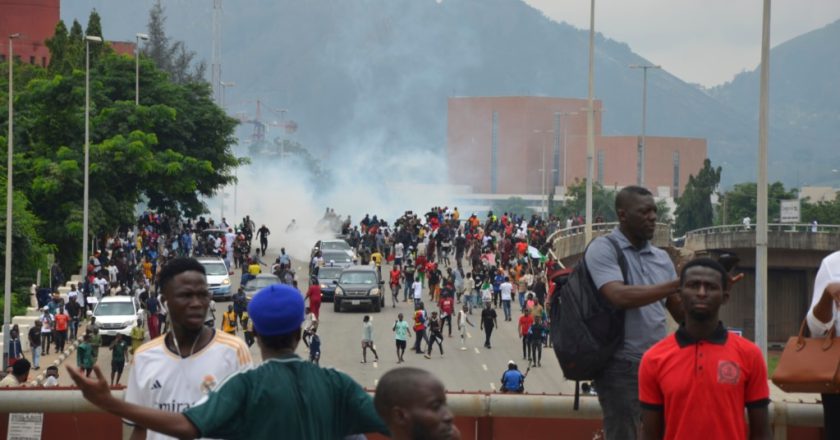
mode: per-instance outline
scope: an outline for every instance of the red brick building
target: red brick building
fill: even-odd
[[[20,62],[48,66],[50,54],[45,42],[53,36],[56,26],[60,19],[60,0],[0,0],[0,56],[0,61],[5,61],[8,57],[8,36],[17,33],[21,34],[19,38],[13,40],[14,55]],[[118,53],[133,56],[135,47],[135,42],[110,41],[109,43],[114,51]]]
[[[45,44],[45,40],[51,37],[60,18],[60,0],[0,0],[0,50],[0,60],[6,60],[8,56],[8,36],[19,32],[21,36],[13,41],[14,56],[24,63],[35,64],[46,66],[49,62],[49,51]]]
[[[536,97],[456,97],[448,100],[448,155],[450,184],[470,186],[475,193],[500,194],[538,194],[555,192],[561,194],[578,179],[586,178],[586,99]],[[702,139],[646,136],[645,186],[658,195],[680,195],[689,177],[701,169],[707,152],[706,141]],[[606,186],[621,187],[637,183],[639,136],[601,136],[601,101],[595,100],[595,180]]]

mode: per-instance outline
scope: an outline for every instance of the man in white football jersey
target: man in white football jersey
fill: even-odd
[[[189,408],[229,375],[251,365],[252,361],[248,347],[238,338],[210,328],[204,325],[211,298],[204,268],[196,259],[180,257],[169,261],[160,272],[158,282],[164,300],[168,307],[172,330],[136,349],[125,399],[129,402],[161,410],[180,413]],[[131,439],[172,439],[167,436],[135,426]]]

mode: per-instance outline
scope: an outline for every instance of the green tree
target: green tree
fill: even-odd
[[[165,10],[158,0],[150,10],[147,28],[149,39],[142,52],[144,56],[150,58],[159,69],[169,74],[172,81],[177,84],[182,84],[190,82],[202,82],[205,75],[206,65],[203,61],[194,63],[196,55],[194,51],[189,51],[183,41],[171,41],[165,31],[166,18]]]
[[[757,185],[753,182],[748,182],[735,185],[732,190],[728,191],[723,195],[721,208],[722,224],[735,224],[740,223],[743,218],[748,217],[755,221],[757,217]],[[780,218],[780,205],[781,200],[798,199],[798,190],[794,189],[786,190],[784,186],[781,182],[775,182],[768,185],[768,222],[778,222]]]
[[[829,224],[840,225],[840,193],[838,193],[834,200],[812,203],[807,198],[802,201],[801,210],[802,218],[803,222],[810,222],[816,219],[819,224]]]
[[[657,213],[657,222],[662,223],[666,223],[670,224],[674,220],[671,215],[671,211],[670,207],[664,199],[656,201]]]
[[[63,21],[60,19],[56,26],[52,37],[46,39],[45,44],[50,52],[50,61],[49,68],[50,72],[67,72],[72,71],[73,67],[70,60],[69,49],[68,44],[69,36],[67,28]]]
[[[95,9],[90,13],[85,33],[85,36],[97,36],[103,38],[103,44],[90,43],[90,62],[95,65],[103,53],[108,50],[107,46],[104,43],[105,40],[103,35],[101,23],[101,17]]]
[[[585,213],[586,191],[586,180],[578,180],[569,188],[565,202],[560,203],[554,203],[556,207],[553,213],[559,217],[564,219],[570,216],[583,216]],[[593,218],[600,218],[605,222],[613,222],[617,220],[616,214],[614,209],[616,192],[605,188],[601,184],[597,182],[593,184]]]
[[[91,64],[90,228],[92,234],[106,233],[132,221],[136,205],[141,199],[153,209],[192,217],[207,211],[200,198],[212,195],[220,188],[233,182],[233,169],[246,161],[237,159],[232,152],[236,121],[228,116],[212,102],[208,85],[202,82],[174,83],[148,59],[143,59],[143,95],[140,107],[133,104],[134,59],[105,49],[97,61]],[[31,210],[40,221],[36,227],[38,234],[58,251],[56,256],[66,273],[73,273],[78,269],[82,231],[82,200],[84,173],[84,71],[79,69],[62,70],[51,66],[51,71],[40,70],[29,74],[31,80],[16,91],[16,132],[15,183],[31,204]],[[63,35],[55,35],[50,45],[60,51],[73,51],[68,38],[62,45]]]
[[[688,182],[682,196],[677,201],[677,207],[675,211],[676,220],[675,225],[677,235],[682,235],[688,231],[713,225],[714,215],[711,198],[719,184],[721,175],[721,167],[713,168],[709,159],[705,159],[703,168],[698,172],[696,177],[690,174]]]
[[[514,214],[529,217],[536,212],[520,197],[511,197],[507,199],[495,201],[492,205],[491,210],[501,218],[501,214],[505,212],[509,214]]]
[[[37,231],[40,221],[31,211],[28,200],[22,192],[17,190],[13,192],[12,231],[12,276],[11,285],[13,294],[12,301],[13,316],[25,313],[25,309],[29,304],[29,286],[35,281],[37,272],[41,270],[43,274],[48,274],[47,256],[52,252],[52,247],[44,243]],[[6,220],[6,183],[4,178],[0,184],[0,192],[5,195],[0,199],[0,253],[0,258],[5,258]],[[6,160],[3,156],[2,176],[6,175]],[[0,282],[5,282],[5,276],[0,273]],[[5,143],[7,139],[0,137],[1,142]],[[0,296],[0,308],[3,304],[3,300]]]

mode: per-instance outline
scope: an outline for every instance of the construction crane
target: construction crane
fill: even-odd
[[[290,120],[286,121],[285,116],[288,110],[284,109],[276,109],[266,105],[260,100],[245,102],[255,102],[256,106],[256,110],[253,118],[244,113],[238,113],[237,117],[242,124],[252,124],[254,127],[251,138],[252,144],[256,145],[264,143],[266,138],[267,127],[282,127],[288,135],[297,131],[298,125],[295,121]],[[263,107],[270,112],[280,116],[280,120],[266,121],[262,120],[262,113]]]

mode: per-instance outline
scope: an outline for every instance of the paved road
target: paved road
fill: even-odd
[[[365,387],[374,388],[379,378],[387,371],[398,366],[392,327],[400,311],[411,325],[413,302],[401,302],[392,308],[388,291],[385,307],[378,313],[362,310],[334,313],[332,303],[322,303],[319,329],[322,345],[321,365],[334,367],[347,373]],[[528,363],[522,358],[521,341],[518,337],[516,324],[519,314],[514,312],[513,321],[504,323],[502,309],[498,308],[499,327],[494,330],[492,337],[492,349],[483,348],[484,334],[479,328],[479,310],[474,310],[470,319],[476,327],[469,327],[465,351],[460,350],[460,341],[454,321],[451,339],[447,337],[444,329],[444,357],[440,356],[436,346],[431,360],[412,351],[413,337],[409,342],[404,365],[424,368],[436,374],[450,391],[482,391],[489,392],[498,389],[500,378],[509,360],[514,359],[523,371]],[[573,393],[575,383],[564,380],[556,359],[550,349],[544,349],[542,367],[532,368],[526,381],[526,391],[534,393]],[[362,320],[365,314],[371,315],[374,326],[374,343],[380,358],[380,362],[372,362],[373,356],[368,351],[368,363],[362,364],[361,340],[362,332]],[[298,274],[307,274],[305,263],[296,264]],[[302,344],[297,351],[303,357],[309,354]],[[389,265],[381,270],[385,275],[391,270]],[[427,311],[438,310],[427,305]]]
[[[321,365],[334,367],[349,374],[366,388],[375,388],[378,380],[385,372],[398,366],[395,350],[394,334],[391,329],[398,313],[402,312],[411,324],[412,302],[400,302],[393,308],[388,297],[385,308],[379,313],[362,310],[334,313],[332,303],[322,303],[319,330],[322,343]],[[492,338],[492,349],[483,348],[484,334],[479,329],[479,312],[475,309],[470,319],[476,326],[468,328],[467,350],[461,351],[456,325],[453,321],[452,338],[445,338],[443,343],[445,356],[441,357],[436,350],[430,360],[411,351],[412,338],[405,355],[406,365],[427,369],[439,377],[450,391],[462,390],[491,392],[499,388],[499,380],[510,359],[515,360],[523,371],[528,363],[522,358],[521,341],[517,336],[516,321],[519,315],[515,310],[512,322],[504,322],[502,308],[498,308],[499,327],[495,329]],[[542,367],[532,368],[526,381],[526,391],[532,393],[573,393],[573,383],[564,380],[556,359],[550,349],[544,349]],[[365,314],[370,314],[373,320],[375,345],[380,357],[380,362],[373,362],[373,355],[368,352],[368,363],[362,364],[361,345],[362,319]],[[295,267],[302,290],[306,288],[307,262],[295,261]],[[109,375],[111,355],[107,348],[102,348],[98,364]],[[251,350],[256,363],[261,359],[256,343]],[[302,343],[297,351],[301,357],[308,358],[307,349]],[[69,378],[62,368],[61,385],[70,385]],[[228,302],[218,302],[217,307],[217,317],[227,306]],[[130,368],[128,364],[120,384],[126,384]],[[75,365],[75,354],[65,361],[65,365]],[[232,281],[233,289],[238,288],[239,278],[237,274]],[[390,266],[385,266],[382,273],[388,273]],[[437,308],[427,307],[428,312]],[[269,250],[269,256],[277,254]]]

